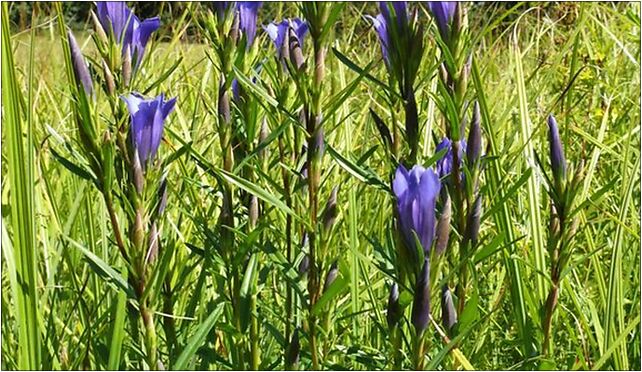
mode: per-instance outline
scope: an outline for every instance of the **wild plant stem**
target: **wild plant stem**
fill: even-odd
[[[542,348],[544,355],[548,355],[553,352],[552,347],[551,328],[552,330],[552,319],[554,311],[555,311],[558,299],[559,291],[558,283],[554,283],[549,293],[546,304],[546,312],[544,324],[544,340]]]
[[[417,335],[415,341],[414,364],[414,370],[423,370],[424,366],[423,367],[424,357],[424,333],[422,332]]]
[[[145,343],[148,362],[149,367],[152,371],[158,369],[157,360],[157,343],[156,332],[153,320],[153,313],[144,302],[139,306],[141,306],[140,310],[142,318],[145,328]]]
[[[104,198],[107,208],[110,219],[114,236],[119,250],[123,258],[127,262],[129,262],[129,259],[122,236],[118,221],[111,197],[107,194],[103,193]]]
[[[392,354],[393,366],[392,370],[401,370],[402,361],[401,348],[401,331],[397,325],[391,330],[390,339],[392,350]]]

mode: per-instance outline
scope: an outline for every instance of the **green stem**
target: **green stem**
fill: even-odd
[[[424,357],[424,334],[423,332],[416,336],[415,340],[414,365],[414,370],[423,370],[424,366],[423,367]]]
[[[157,343],[156,332],[153,320],[153,314],[151,310],[147,308],[146,304],[141,304],[141,308],[140,310],[143,321],[145,328],[145,342],[146,350],[148,361],[148,365],[151,370],[155,370],[158,369],[157,356]]]
[[[393,364],[391,370],[402,370],[402,364],[401,341],[401,331],[399,326],[395,326],[391,331],[390,338],[392,349],[392,356]]]
[[[545,356],[552,355],[553,350],[552,335],[551,331],[552,329],[552,319],[557,303],[558,299],[559,291],[558,283],[554,283],[549,293],[546,304],[546,312],[544,324],[544,339],[542,347],[543,352]]]

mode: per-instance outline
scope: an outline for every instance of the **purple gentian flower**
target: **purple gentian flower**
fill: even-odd
[[[413,235],[413,231],[417,236],[424,252],[429,253],[435,234],[435,226],[436,222],[435,211],[436,201],[441,186],[438,175],[430,168],[426,169],[417,164],[408,172],[402,164],[398,166],[393,183],[393,190],[397,198],[397,209],[399,217],[399,228],[406,242],[410,248],[415,248],[415,239]]]
[[[398,25],[401,27],[408,21],[407,7],[405,1],[395,1],[391,2],[393,10],[394,10]],[[379,1],[379,5],[381,13],[389,23],[392,19],[392,16],[389,11],[388,2],[382,2],[384,1],[380,2]]]
[[[240,28],[246,36],[247,44],[246,48],[249,49],[252,45],[254,41],[256,33],[258,15],[258,11],[262,4],[262,2],[247,1],[237,2],[237,8],[239,12],[239,26]]]
[[[447,149],[445,153],[436,163],[436,168],[440,178],[444,178],[452,172],[453,163],[454,163],[452,148],[452,143],[450,139],[445,136],[440,143],[436,146],[435,152],[437,153],[444,149]],[[461,166],[464,154],[466,150],[466,142],[462,140],[458,142],[460,143],[458,157],[460,166]]]
[[[384,60],[388,65],[389,61],[389,53],[390,41],[387,28],[388,28],[387,22],[383,14],[378,14],[376,17],[366,16],[368,18],[372,21],[374,28],[378,35],[381,47]]]
[[[153,99],[146,99],[138,93],[133,93],[128,96],[120,96],[127,105],[131,118],[130,136],[132,146],[137,152],[139,158],[143,169],[146,169],[147,163],[153,161],[160,145],[161,140],[164,127],[164,121],[173,110],[176,102],[176,97],[165,102],[163,94]]]
[[[124,53],[129,46],[131,56],[135,58],[135,65],[138,66],[142,60],[147,43],[152,33],[160,27],[160,20],[158,16],[141,21],[127,6],[125,2],[97,2],[97,9],[98,17],[104,29],[112,32],[114,37],[118,43],[122,43],[122,53]]]
[[[389,65],[390,47],[390,41],[389,27],[394,24],[392,22],[393,17],[388,6],[387,2],[380,2],[380,11],[382,12],[375,17],[367,16],[372,22],[374,28],[378,35],[382,50],[382,54],[385,62]],[[399,27],[399,31],[408,21],[406,2],[392,2],[392,8],[395,12],[394,16],[397,20],[397,24]]]
[[[456,1],[428,1],[428,7],[436,22],[442,39],[447,40],[450,34],[450,25],[454,17],[455,12],[458,5]]]
[[[221,19],[223,18],[228,8],[229,8],[230,2],[226,1],[215,1],[214,3],[213,1],[213,6],[217,13],[218,18]]]
[[[548,124],[549,130],[548,135],[550,146],[550,156],[551,166],[554,176],[557,181],[563,180],[566,176],[566,162],[562,145],[559,133],[558,125],[554,117],[551,113],[548,118]]]
[[[309,29],[306,22],[298,18],[295,18],[291,20],[286,19],[278,23],[273,22],[264,27],[265,30],[270,38],[273,42],[277,51],[279,59],[283,56],[282,48],[288,33],[288,28],[292,27],[300,46],[303,46],[304,39]]]

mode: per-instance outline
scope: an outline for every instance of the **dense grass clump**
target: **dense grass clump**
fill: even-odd
[[[88,8],[57,4],[2,3],[2,369],[587,369],[640,370],[640,6],[632,3],[326,3],[198,3],[130,5],[100,2]]]

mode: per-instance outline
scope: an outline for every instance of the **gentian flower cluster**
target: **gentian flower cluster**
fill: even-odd
[[[155,274],[157,267],[154,263],[159,251],[161,240],[160,223],[167,201],[167,182],[162,171],[158,172],[157,156],[162,139],[165,122],[175,107],[176,98],[166,100],[163,94],[149,100],[136,92],[119,96],[126,105],[129,112],[128,143],[122,136],[122,131],[114,125],[107,125],[100,141],[96,132],[101,126],[96,123],[90,106],[95,104],[94,84],[86,62],[72,33],[67,33],[74,79],[79,87],[78,93],[85,91],[74,102],[80,137],[85,157],[97,176],[94,183],[103,196],[110,218],[115,240],[122,257],[131,271],[127,279],[134,290],[144,328],[144,346],[148,367],[159,369],[156,334],[154,320],[154,304],[150,280]],[[152,33],[160,27],[160,19],[156,17],[141,21],[123,2],[97,2],[97,15],[92,12],[97,35],[96,45],[102,57],[104,85],[116,122],[120,122],[115,79],[112,73],[114,66],[109,46],[115,41],[121,47],[122,65],[118,89],[129,87],[131,75],[137,71]],[[126,215],[127,235],[121,231],[121,215]],[[92,96],[94,100],[81,99],[86,95]],[[129,169],[129,172],[117,172],[121,169]],[[117,213],[118,205],[123,213]]]
[[[160,27],[160,20],[158,16],[141,21],[127,6],[125,2],[117,2],[97,2],[97,14],[102,27],[106,30],[111,32],[117,43],[121,44],[122,51],[123,55],[130,52],[130,57],[134,62],[134,66],[138,67],[142,61],[146,46],[152,33]]]

